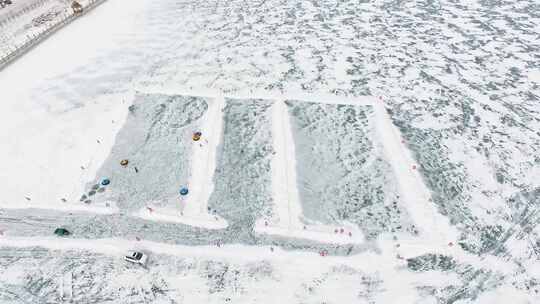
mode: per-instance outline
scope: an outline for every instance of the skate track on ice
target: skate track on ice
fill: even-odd
[[[354,227],[345,227],[353,233],[353,237],[333,234],[334,227],[319,225],[305,227],[301,221],[302,211],[296,183],[296,165],[292,132],[284,100],[295,100],[316,103],[364,106],[373,106],[375,113],[375,122],[377,133],[383,145],[385,156],[391,165],[394,174],[398,182],[398,189],[405,202],[407,210],[418,227],[422,238],[432,244],[445,245],[458,239],[458,232],[443,215],[438,212],[435,205],[431,201],[431,195],[421,176],[413,166],[420,168],[405,145],[400,133],[387,112],[382,98],[367,96],[351,98],[325,94],[312,95],[303,93],[283,94],[260,91],[247,94],[229,95],[217,90],[208,89],[196,90],[180,90],[160,87],[151,89],[145,88],[145,93],[163,93],[173,95],[190,95],[221,99],[225,98],[246,99],[259,99],[272,100],[274,103],[272,111],[272,133],[279,136],[273,136],[273,142],[275,153],[272,163],[272,187],[274,210],[277,219],[259,219],[255,227],[256,232],[261,233],[313,240],[320,242],[343,244],[364,242],[360,231]]]

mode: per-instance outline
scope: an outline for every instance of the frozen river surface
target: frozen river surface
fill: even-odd
[[[540,301],[540,157],[540,4],[536,1],[214,1],[145,1],[111,0],[67,27],[0,72],[0,183],[3,189],[0,198],[0,268],[0,303],[59,303],[59,297],[85,303],[193,303],[201,300],[213,303],[273,303],[277,299],[289,303],[536,303]],[[422,233],[416,235],[417,218],[411,218],[411,201],[404,209],[397,197],[396,180],[380,151],[378,136],[370,130],[370,108],[354,107],[360,114],[335,106],[287,104],[296,147],[298,187],[305,220],[338,226],[345,219],[358,225],[366,235],[366,243],[341,246],[281,236],[260,235],[252,231],[256,220],[272,215],[271,160],[273,153],[269,101],[255,98],[228,99],[222,111],[223,129],[208,210],[226,219],[229,227],[217,230],[141,219],[128,214],[152,198],[171,205],[170,199],[189,176],[189,151],[173,143],[189,136],[208,107],[205,97],[185,101],[180,95],[220,94],[264,97],[275,93],[349,96],[373,95],[379,97],[415,160],[406,166],[414,167],[429,190],[431,206],[459,232],[456,239],[441,240],[444,246],[424,242]],[[142,247],[155,256],[147,271],[129,268],[119,260],[120,252],[96,248],[129,248],[137,238],[186,249],[159,249],[161,245]],[[116,201],[116,212],[98,200],[88,208],[78,199],[106,174],[116,183],[99,196]],[[149,154],[163,161],[147,162],[136,181],[113,169],[124,154],[135,162],[144,162]],[[66,244],[49,238],[52,230],[62,224],[70,227],[75,236]],[[334,189],[328,183],[353,168],[350,182]],[[144,170],[148,170],[160,183],[145,183]],[[331,196],[347,190],[348,203]],[[143,116],[129,117],[132,103]],[[336,164],[330,157],[355,156]],[[101,214],[79,212],[94,206]],[[278,296],[257,291],[284,290]],[[117,282],[107,288],[100,282]],[[113,239],[105,246],[99,239]]]

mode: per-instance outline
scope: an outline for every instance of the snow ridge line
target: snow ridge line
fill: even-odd
[[[354,105],[377,105],[382,102],[371,96],[364,96],[354,97],[338,96],[331,94],[312,94],[301,92],[279,93],[280,92],[261,90],[251,90],[248,92],[229,93],[219,89],[212,89],[207,87],[195,88],[182,88],[163,86],[143,86],[134,88],[139,92],[149,94],[184,95],[214,98],[251,99],[257,99],[277,101],[292,100],[316,103],[331,104]]]
[[[447,218],[440,214],[432,202],[431,195],[428,187],[425,185],[421,176],[416,169],[415,161],[410,152],[404,145],[404,141],[399,131],[393,123],[384,106],[382,101],[374,106],[376,130],[381,139],[385,156],[390,163],[398,184],[399,192],[403,196],[408,213],[412,217],[415,224],[419,226],[421,237],[430,241],[436,244],[445,244],[457,240],[459,233],[456,228],[451,226]]]
[[[217,165],[217,152],[223,131],[223,110],[225,106],[225,99],[218,97],[213,99],[209,106],[206,114],[202,119],[202,124],[199,129],[202,133],[201,141],[204,143],[193,142],[191,161],[191,170],[188,186],[191,193],[184,199],[184,207],[183,214],[189,217],[207,217],[210,221],[213,216],[207,213],[208,202],[215,186],[213,178]],[[227,223],[223,218],[216,219],[222,223],[218,226],[226,227]]]
[[[300,219],[302,211],[296,184],[296,164],[294,150],[294,146],[290,146],[292,137],[288,114],[284,101],[276,101],[272,106],[272,132],[273,144],[275,152],[272,162],[272,186],[275,212],[278,217],[278,222],[273,224],[282,227],[287,227],[289,230],[294,229],[300,229],[302,226]]]

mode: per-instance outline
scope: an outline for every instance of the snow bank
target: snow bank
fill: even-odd
[[[202,135],[199,142],[193,142],[192,149],[190,177],[188,183],[189,193],[185,198],[183,202],[183,217],[191,217],[214,218],[207,211],[208,202],[213,191],[214,187],[213,175],[216,169],[217,155],[217,151],[223,132],[223,116],[222,112],[225,105],[224,98],[215,98],[211,102],[207,111],[203,117],[200,129]],[[220,226],[227,226],[226,220],[219,218]]]
[[[383,145],[386,158],[390,161],[398,182],[401,194],[406,203],[407,210],[420,229],[422,239],[428,239],[436,244],[445,244],[458,239],[459,234],[456,228],[451,226],[447,218],[439,213],[430,198],[430,192],[423,182],[421,176],[416,169],[417,165],[408,149],[403,144],[403,140],[397,128],[394,126],[381,101],[375,107],[377,131]]]
[[[277,218],[271,221],[272,225],[279,227],[284,227],[297,230],[301,229],[303,225],[300,219],[302,215],[302,211],[296,181],[296,164],[294,148],[294,142],[292,138],[291,128],[289,118],[286,107],[283,101],[275,101],[272,107],[272,135],[274,154],[272,160],[272,190],[274,213]]]
[[[200,227],[208,229],[225,229],[228,225],[227,221],[220,217],[211,215],[207,213],[191,214],[192,215],[181,214],[178,210],[170,208],[152,207],[146,207],[131,215],[133,216],[142,218],[147,220],[168,222],[179,223],[191,226]]]

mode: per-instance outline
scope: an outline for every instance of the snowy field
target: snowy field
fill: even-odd
[[[70,24],[0,72],[0,303],[9,303],[355,303],[540,303],[540,106],[540,5],[534,1],[491,2],[481,1],[250,1],[146,1],[110,0]],[[61,12],[61,2],[50,1],[0,32],[3,51],[32,29],[36,17]],[[121,256],[129,249],[141,250],[151,257],[146,268],[124,262]],[[73,235],[61,239],[52,234],[56,227],[66,227]],[[178,193],[182,186],[191,190],[184,197]],[[196,131],[203,133],[200,141],[192,140]]]

